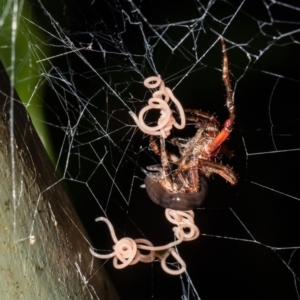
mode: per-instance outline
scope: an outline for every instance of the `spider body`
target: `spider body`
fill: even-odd
[[[155,154],[160,156],[161,160],[161,165],[157,166],[148,167],[149,170],[154,172],[149,173],[145,180],[147,192],[152,201],[164,207],[179,210],[189,210],[199,206],[203,203],[208,190],[205,178],[214,173],[219,175],[232,184],[236,184],[237,180],[235,173],[230,167],[222,164],[218,159],[218,153],[226,153],[226,148],[221,146],[228,137],[232,129],[235,117],[233,97],[229,75],[228,61],[225,44],[223,38],[221,38],[223,53],[223,79],[226,89],[226,103],[229,113],[229,117],[225,122],[221,129],[220,124],[214,116],[200,110],[186,109],[185,112],[187,120],[196,123],[197,132],[193,138],[187,139],[172,139],[171,142],[179,149],[180,157],[177,157],[167,152],[165,144],[165,139],[161,135],[159,145],[154,137],[150,135],[150,147]]]

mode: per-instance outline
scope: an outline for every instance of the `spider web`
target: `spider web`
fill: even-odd
[[[222,54],[219,36],[223,36],[227,45],[237,117],[229,142],[230,149],[234,150],[235,156],[231,159],[224,158],[222,163],[231,165],[240,178],[237,186],[231,186],[218,176],[211,177],[209,196],[204,206],[195,210],[195,222],[201,233],[197,240],[179,245],[177,251],[187,264],[187,271],[179,276],[166,275],[161,268],[159,261],[149,264],[140,263],[122,270],[115,270],[110,259],[104,264],[122,299],[284,299],[299,299],[300,225],[300,194],[298,169],[300,165],[299,111],[298,106],[300,78],[299,74],[300,6],[290,1],[256,1],[255,6],[252,1],[184,1],[92,1],[81,4],[66,0],[49,2],[42,0],[33,2],[31,18],[24,15],[19,18],[19,26],[30,47],[25,50],[41,80],[33,88],[27,83],[30,94],[26,107],[41,107],[46,119],[33,116],[34,122],[48,126],[54,142],[56,168],[64,181],[95,248],[103,253],[110,252],[113,244],[106,225],[94,222],[98,216],[105,216],[112,222],[118,237],[147,238],[156,246],[174,241],[171,225],[165,219],[164,210],[151,201],[142,186],[147,166],[161,163],[150,150],[148,136],[139,131],[128,112],[138,113],[147,103],[149,93],[142,83],[147,76],[160,75],[185,108],[200,109],[213,114],[223,123],[229,114],[225,106],[225,88],[222,81]],[[184,131],[173,130],[172,137],[192,137],[195,133],[194,125],[189,123]],[[36,92],[45,87],[48,92],[41,96]],[[40,104],[33,103],[33,98],[39,98]],[[87,241],[86,252],[91,247]]]

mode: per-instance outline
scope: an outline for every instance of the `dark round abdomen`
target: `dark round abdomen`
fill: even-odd
[[[148,176],[147,175],[144,181],[148,195],[152,201],[161,206],[165,208],[169,208],[175,210],[179,210],[183,211],[187,210],[191,210],[201,206],[204,202],[208,191],[208,184],[206,178],[200,175],[200,185],[201,187],[199,192],[195,193],[176,193],[172,194],[168,192],[157,182]]]

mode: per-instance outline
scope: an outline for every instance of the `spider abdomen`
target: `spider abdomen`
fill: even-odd
[[[206,178],[202,176],[199,177],[201,188],[198,193],[170,193],[165,189],[156,181],[150,177],[146,175],[145,182],[146,190],[148,195],[152,201],[161,206],[165,208],[169,208],[175,210],[179,210],[183,211],[187,210],[191,210],[201,206],[204,202],[208,191],[208,184]]]

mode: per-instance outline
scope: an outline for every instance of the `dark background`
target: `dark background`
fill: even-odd
[[[135,8],[127,1],[67,1],[34,2],[33,10],[47,37],[44,41],[55,55],[70,51],[70,44],[77,48],[86,47],[92,42],[93,51],[87,50],[46,61],[42,64],[48,71],[48,90],[43,103],[57,155],[59,170],[80,217],[96,249],[111,250],[112,242],[106,225],[93,222],[97,216],[107,216],[114,226],[118,237],[147,238],[157,246],[173,241],[172,226],[164,218],[164,210],[151,202],[141,185],[145,176],[141,170],[160,161],[148,150],[148,137],[130,127],[133,123],[127,111],[139,112],[149,95],[142,84],[143,78],[159,73],[186,108],[195,108],[212,113],[222,122],[226,121],[225,90],[221,77],[222,52],[219,42],[212,46],[220,34],[224,35],[227,44],[237,115],[235,127],[228,144],[236,155],[230,160],[224,158],[223,163],[231,165],[239,177],[239,183],[232,187],[217,175],[209,181],[210,192],[204,206],[195,210],[195,222],[202,234],[197,240],[181,244],[178,248],[180,255],[186,262],[188,273],[181,276],[171,276],[164,273],[158,261],[152,264],[139,263],[122,270],[114,270],[111,260],[106,262],[105,266],[122,299],[298,299],[297,292],[299,270],[300,196],[298,168],[300,143],[299,134],[299,59],[299,10],[265,1],[229,1],[217,1],[210,7],[207,1],[133,1]],[[173,136],[191,137],[196,133],[192,125],[182,132],[173,132]]]

